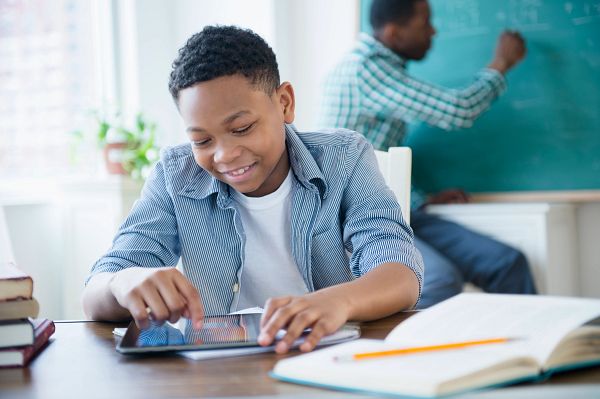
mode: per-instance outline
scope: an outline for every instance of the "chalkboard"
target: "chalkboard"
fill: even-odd
[[[584,0],[513,0],[501,1],[479,0],[430,0],[436,34],[432,48],[425,61],[409,63],[409,70],[415,77],[447,87],[457,88],[467,85],[477,71],[491,60],[498,35],[506,28],[519,30],[527,41],[527,55],[524,61],[507,74],[508,90],[470,129],[448,132],[423,124],[412,126],[406,144],[413,148],[413,182],[430,193],[451,187],[460,187],[471,192],[546,190],[600,189],[600,2]],[[361,29],[368,32],[368,0],[361,1]]]

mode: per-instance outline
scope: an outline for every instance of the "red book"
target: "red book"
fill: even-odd
[[[30,319],[34,327],[35,337],[33,345],[16,348],[8,348],[0,350],[0,368],[15,367],[23,367],[27,365],[33,357],[45,347],[50,337],[55,332],[55,325],[51,320],[45,319]]]
[[[11,262],[0,262],[0,300],[11,300],[19,298],[25,299],[29,299],[32,297],[33,289],[33,280],[29,275],[17,268],[15,264]]]

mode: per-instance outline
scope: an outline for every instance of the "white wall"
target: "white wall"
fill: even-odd
[[[118,69],[116,74],[107,73],[106,80],[107,104],[121,104],[126,115],[132,116],[139,111],[158,124],[160,145],[180,143],[186,140],[182,124],[167,88],[171,64],[180,48],[191,34],[200,31],[206,24],[232,24],[251,29],[259,34],[273,47],[278,59],[282,79],[293,83],[297,97],[297,126],[303,130],[316,126],[321,81],[327,72],[353,44],[358,28],[358,0],[129,0],[98,1],[98,14],[115,15],[114,32],[106,25],[101,26],[115,35],[102,44],[105,52],[111,41],[118,48],[113,61],[105,55],[96,61],[103,69],[114,63]],[[95,224],[82,219],[83,227],[72,223],[72,230],[78,228],[80,235],[69,229],[61,212],[66,203],[55,199],[56,195],[37,183],[23,183],[23,187],[5,187],[0,181],[0,205],[5,207],[8,226],[12,240],[15,258],[20,267],[32,274],[35,282],[34,294],[41,304],[41,316],[55,319],[76,318],[81,317],[79,293],[83,286],[83,277],[91,266],[91,260],[99,256],[99,249],[107,245],[105,234],[88,233],[85,228],[94,230]],[[64,248],[74,235],[86,243],[77,245],[76,249]],[[99,217],[111,207],[119,204],[108,203],[94,216]],[[14,193],[20,198],[8,201],[7,193]],[[76,263],[73,258],[87,260]]]
[[[289,80],[295,89],[297,103],[295,124],[301,130],[308,130],[318,128],[318,122],[322,85],[325,76],[342,57],[354,44],[358,32],[359,16],[359,0],[277,0],[275,9],[277,38],[275,50],[278,58],[282,80]]]
[[[40,304],[40,313],[41,317],[58,318],[63,318],[62,305],[62,296],[64,276],[62,246],[61,215],[50,201],[44,202],[25,203],[21,204],[16,203],[3,205],[6,216],[6,220],[16,263],[23,270],[32,276],[34,283],[34,289],[33,294]],[[74,302],[79,303],[79,298],[73,298]]]
[[[192,34],[211,24],[235,25],[251,29],[263,37],[273,48],[277,56],[282,80],[291,81],[296,91],[297,105],[296,125],[301,129],[316,128],[320,100],[321,86],[324,76],[353,44],[358,30],[358,0],[251,0],[177,0],[173,1],[151,0],[127,0],[116,3],[117,13],[120,17],[120,55],[117,63],[121,69],[120,90],[123,103],[131,114],[141,109],[149,118],[158,122],[161,144],[172,144],[185,141],[183,127],[167,89],[168,77],[178,50]]]

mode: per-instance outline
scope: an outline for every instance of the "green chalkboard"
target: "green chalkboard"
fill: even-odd
[[[413,180],[417,186],[431,192],[451,187],[460,187],[472,192],[542,190],[600,189],[600,3],[586,0],[519,0],[501,1],[479,0],[431,0],[433,23],[438,32],[433,47],[426,60],[409,64],[409,71],[416,77],[447,87],[457,88],[468,84],[477,70],[491,60],[498,35],[506,28],[519,30],[526,39],[528,52],[525,60],[508,73],[508,90],[470,129],[448,132],[423,124],[412,126],[406,144],[413,148]],[[368,0],[362,0],[361,29],[368,31]]]

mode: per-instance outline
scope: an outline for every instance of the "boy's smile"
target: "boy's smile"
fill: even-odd
[[[274,192],[284,180],[289,170],[289,162],[285,142],[285,132],[284,123],[294,122],[294,96],[292,86],[286,81],[269,95],[258,84],[254,84],[244,76],[238,74],[216,78],[195,85],[179,91],[179,111],[185,123],[187,132],[190,139],[195,160],[204,169],[220,180],[247,196],[263,196]]]

